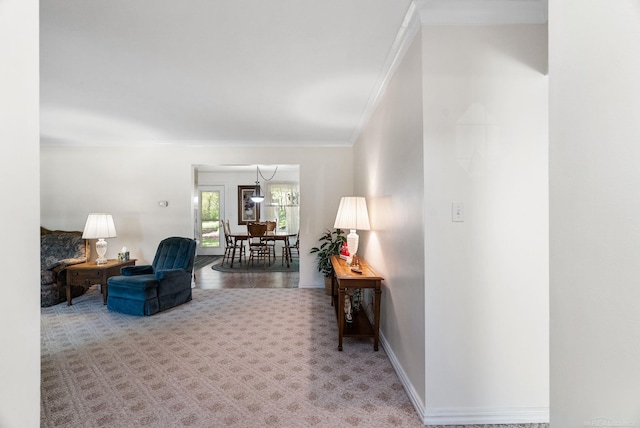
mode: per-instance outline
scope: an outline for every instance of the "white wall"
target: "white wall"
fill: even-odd
[[[39,288],[34,284],[39,284],[39,200],[38,149],[39,145],[38,20],[38,2],[31,0],[5,0],[0,5],[0,99],[0,141],[2,145],[0,160],[0,197],[2,204],[0,219],[3,229],[0,244],[0,268],[2,272],[2,298],[0,302],[0,362],[0,427],[38,427],[40,419],[39,407],[40,387]]]
[[[548,421],[549,392],[548,373],[548,126],[547,33],[545,26],[465,27],[424,27],[407,53],[371,119],[354,148],[355,193],[367,196],[373,231],[361,233],[364,257],[385,277],[382,310],[382,333],[387,349],[415,405],[427,424],[464,424]],[[451,222],[451,202],[464,203],[465,222]]]
[[[640,197],[640,78],[640,3],[635,0],[621,0],[613,2],[586,2],[579,0],[550,1],[550,144],[551,368],[551,427],[556,428],[591,426],[640,426],[640,262]]]
[[[192,199],[193,179],[192,164],[299,164],[301,197],[301,242],[300,287],[324,287],[322,275],[316,271],[314,255],[308,254],[326,228],[332,228],[341,195],[351,192],[353,177],[350,167],[352,160],[352,148],[310,148],[192,147],[165,146],[147,147],[62,147],[41,147],[41,224],[49,229],[82,230],[88,212],[109,212],[113,214],[118,234],[118,238],[110,239],[107,257],[115,258],[121,246],[127,246],[132,257],[139,260],[138,264],[151,262],[160,239],[171,235],[192,236]],[[168,208],[160,208],[157,203],[161,200],[169,201]],[[102,179],[97,172],[98,168],[102,170]]]
[[[548,95],[546,26],[426,26],[422,26],[424,117],[424,138],[426,371],[426,421],[433,424],[456,423],[544,422],[548,417],[548,170],[547,109]],[[464,222],[452,222],[453,202],[464,204]]]
[[[424,244],[422,238],[424,234],[423,215],[424,192],[423,187],[421,59],[421,43],[417,36],[403,59],[370,121],[354,147],[354,157],[357,170],[355,177],[355,194],[366,196],[372,231],[360,231],[361,241],[358,252],[384,277],[381,311],[381,333],[386,351],[397,365],[397,370],[407,385],[408,392],[419,412],[424,408],[424,367],[425,363],[424,304]]]

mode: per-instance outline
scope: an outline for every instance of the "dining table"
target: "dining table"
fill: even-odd
[[[275,231],[267,232],[264,238],[277,241],[279,240],[284,242],[284,251],[287,268],[290,267],[291,260],[290,237],[294,237],[298,234],[285,231],[277,230]],[[229,236],[233,238],[234,242],[231,259],[230,267],[233,268],[233,265],[235,258],[236,249],[239,242],[242,246],[244,241],[248,241],[249,237],[248,232],[231,232]]]

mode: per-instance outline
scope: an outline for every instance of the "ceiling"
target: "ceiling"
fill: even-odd
[[[386,80],[406,24],[405,18],[414,6],[409,0],[40,0],[41,145],[104,145],[145,144],[322,146],[352,144],[371,111]],[[470,5],[518,5],[520,11],[543,3],[547,0],[417,0],[423,22],[431,16],[435,24],[451,17],[443,12],[445,4],[467,12]]]

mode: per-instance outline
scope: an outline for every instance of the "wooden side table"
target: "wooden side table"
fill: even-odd
[[[350,267],[346,265],[346,261],[335,255],[331,257],[331,261],[334,271],[334,275],[332,279],[332,303],[336,311],[338,326],[338,350],[342,352],[342,345],[343,337],[373,337],[374,341],[374,351],[378,351],[379,343],[380,310],[381,296],[381,283],[384,279],[369,266],[364,259],[360,258],[361,268],[361,273],[352,272]],[[346,326],[344,309],[345,297],[347,289],[357,289],[360,288],[369,288],[374,289],[374,320],[371,324],[363,309],[353,314],[352,322]],[[337,298],[334,291],[337,285]]]
[[[97,265],[95,261],[72,265],[66,268],[66,274],[67,286],[66,293],[68,305],[72,305],[71,288],[72,285],[81,286],[89,286],[95,284],[100,284],[103,297],[103,304],[107,304],[108,288],[107,281],[109,277],[120,275],[120,271],[122,267],[135,265],[136,259],[132,259],[125,261],[119,261],[115,260],[108,260],[106,264]]]

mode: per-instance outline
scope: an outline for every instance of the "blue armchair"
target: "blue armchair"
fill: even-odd
[[[126,266],[121,269],[121,276],[115,276],[108,279],[108,293],[107,306],[109,310],[135,315],[150,315],[186,303],[192,299],[191,284],[196,248],[196,241],[192,239],[179,237],[169,237],[160,242],[152,265],[132,266]]]

